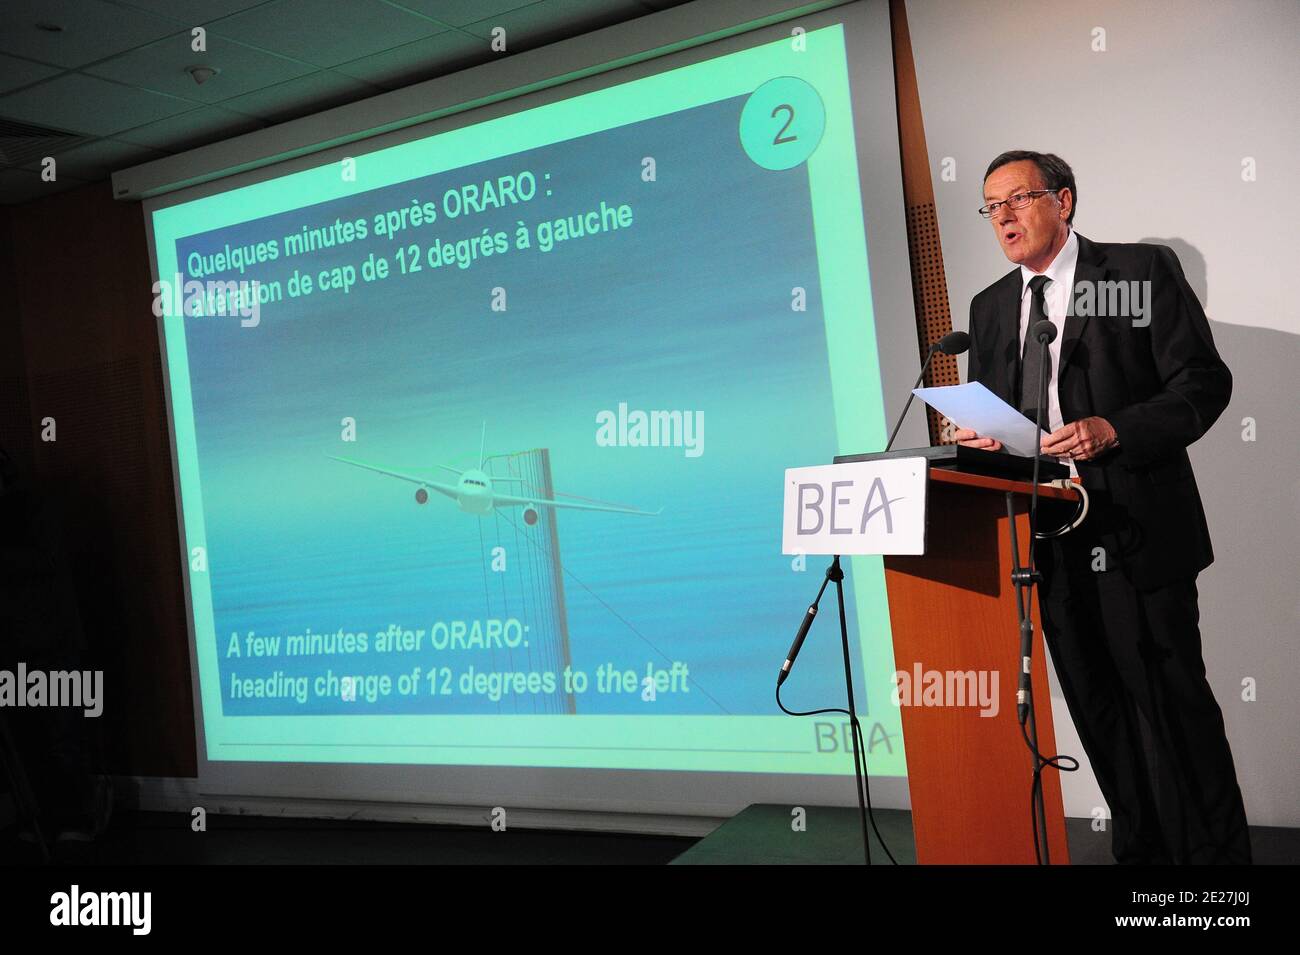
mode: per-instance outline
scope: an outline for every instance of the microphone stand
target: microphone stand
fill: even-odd
[[[1033,465],[1029,527],[1028,566],[1021,565],[1015,522],[1014,493],[1007,492],[1006,497],[1011,543],[1012,564],[1011,579],[1016,592],[1020,646],[1020,668],[1017,696],[1017,717],[1023,732],[1027,731],[1027,737],[1034,759],[1033,782],[1031,792],[1036,860],[1040,864],[1050,865],[1050,847],[1047,837],[1044,803],[1041,782],[1041,772],[1046,763],[1040,755],[1033,701],[1031,666],[1033,627],[1031,619],[1033,586],[1043,580],[1034,562],[1034,556],[1041,454],[1042,419],[1048,398],[1048,375],[1039,373],[1039,398],[1036,411],[1036,444]],[[1054,335],[1038,334],[1041,350],[1040,370],[1049,368],[1048,343]]]
[[[884,451],[889,452],[898,432],[915,397],[914,390],[921,385],[929,365],[935,354],[942,350],[940,342],[931,345],[919,375],[913,387],[909,392],[909,396],[902,413],[899,417],[890,435]]]
[[[848,707],[854,752],[855,779],[863,837],[863,843],[866,865],[872,865],[868,829],[869,791],[865,774],[866,747],[856,710],[853,688],[850,646],[847,627],[843,589],[844,573],[840,564],[840,558],[837,554],[828,568],[816,598],[806,613],[777,679],[777,701],[780,706],[780,688],[787,677],[818,611],[818,606],[828,583],[833,581],[836,586]],[[959,354],[969,346],[969,337],[964,333],[952,333],[931,345],[913,389],[920,386],[935,354],[941,352],[954,355]],[[916,395],[910,392],[908,400],[890,435],[885,451],[890,449]],[[881,838],[887,857],[895,861]]]
[[[865,865],[872,865],[868,831],[867,814],[864,793],[867,784],[864,765],[866,750],[860,724],[856,712],[853,688],[853,679],[842,582],[844,577],[837,554],[826,574],[835,582],[836,587],[847,698],[854,752],[855,780],[863,838]]]
[[[868,818],[864,794],[866,783],[864,777],[865,741],[861,737],[861,728],[857,717],[853,687],[850,646],[848,635],[843,587],[844,574],[840,562],[840,557],[836,554],[827,570],[816,598],[806,614],[790,656],[778,679],[778,689],[789,671],[790,662],[797,653],[816,613],[818,605],[828,583],[834,582],[836,589],[848,708],[853,746],[855,786],[858,802],[863,841],[865,862],[868,866],[872,865],[868,829]]]

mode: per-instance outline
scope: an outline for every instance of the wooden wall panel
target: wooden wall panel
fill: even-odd
[[[890,0],[891,29],[893,45],[900,153],[919,358],[923,362],[930,346],[953,330],[927,147],[904,0]],[[935,356],[926,375],[925,384],[931,386],[960,384],[956,357],[940,354]],[[947,420],[933,409],[927,408],[931,444],[952,443],[946,432]]]
[[[0,343],[17,349],[0,361],[0,441],[17,443],[15,456],[58,501],[67,529],[89,649],[86,665],[105,670],[105,713],[97,722],[104,743],[103,770],[126,775],[195,776],[196,762],[188,643],[165,402],[142,209],[138,204],[115,202],[105,181],[4,210],[0,240],[0,274],[9,289]],[[56,441],[41,440],[41,420],[54,418]]]

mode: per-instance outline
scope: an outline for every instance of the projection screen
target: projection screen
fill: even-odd
[[[203,792],[642,813],[726,815],[754,802],[855,803],[847,726],[841,716],[786,717],[774,702],[775,676],[825,564],[781,555],[782,471],[881,446],[916,365],[886,4],[854,3],[700,42],[681,8],[531,54],[537,64],[653,33],[663,53],[409,126],[155,193],[143,203],[155,273],[183,543]],[[881,560],[847,561],[848,620],[870,771],[885,805],[905,805],[905,762]],[[842,658],[834,613],[822,615],[782,695],[795,711],[844,705]],[[264,154],[275,129],[242,138]]]

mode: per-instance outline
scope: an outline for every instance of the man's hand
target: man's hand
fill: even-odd
[[[968,429],[956,429],[954,437],[959,444],[969,447],[997,451],[1002,450],[1002,444],[995,439],[987,437],[980,437],[975,431]]]
[[[1042,439],[1041,449],[1044,454],[1069,458],[1076,461],[1087,461],[1095,458],[1116,446],[1118,442],[1115,430],[1104,418],[1094,416],[1081,419],[1063,426]]]

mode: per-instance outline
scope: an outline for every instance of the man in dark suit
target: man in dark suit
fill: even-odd
[[[1204,675],[1195,576],[1213,561],[1208,528],[1186,448],[1208,430],[1228,404],[1233,377],[1215,349],[1207,319],[1171,249],[1159,245],[1094,243],[1072,231],[1077,189],[1071,168],[1055,155],[1013,150],[994,159],[986,172],[982,213],[992,224],[1005,256],[1018,267],[974,297],[971,304],[969,376],[1033,418],[1045,375],[1049,384],[1042,452],[1065,459],[1091,496],[1092,509],[1081,528],[1037,547],[1036,562],[1043,575],[1039,601],[1045,635],[1068,706],[1111,813],[1113,854],[1120,863],[1250,863],[1251,855],[1244,808],[1220,710]],[[1058,331],[1046,363],[1028,329],[1047,318]],[[955,435],[962,444],[998,450],[999,442],[962,429]]]

